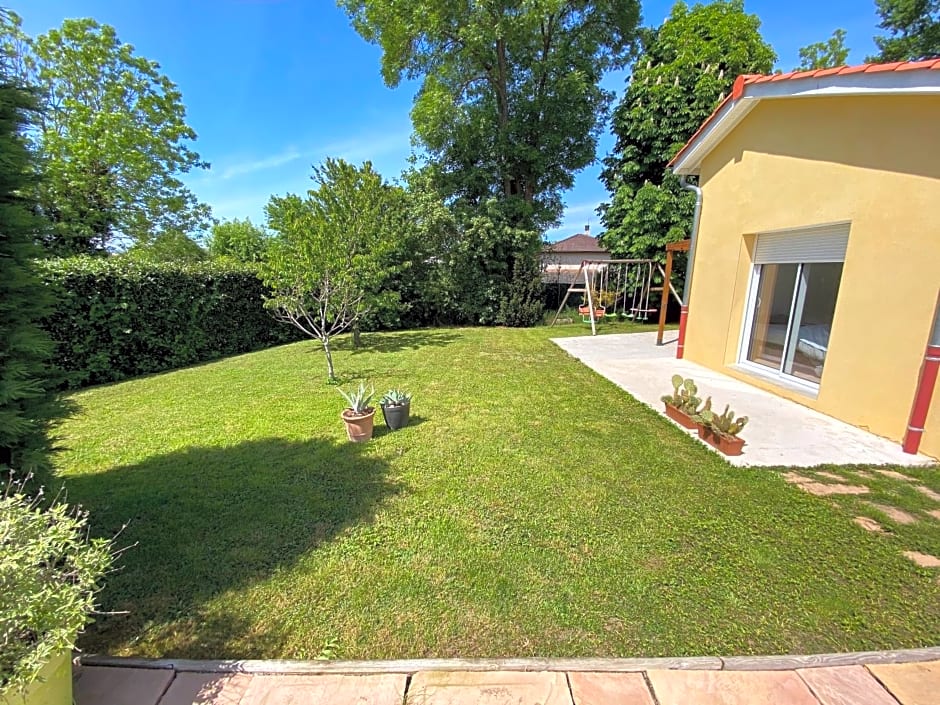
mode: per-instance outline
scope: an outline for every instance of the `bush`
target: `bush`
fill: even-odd
[[[57,345],[56,363],[61,371],[63,384],[72,387],[109,382],[138,375],[168,370],[228,355],[237,354],[299,339],[291,328],[278,324],[263,308],[264,287],[250,266],[222,263],[149,263],[121,257],[109,259],[78,257],[44,262],[40,270],[48,287],[54,289],[58,300],[53,313],[46,318],[43,325]]]
[[[87,622],[102,578],[112,562],[111,542],[103,539],[86,540],[87,519],[85,514],[70,510],[67,505],[55,501],[48,509],[41,509],[37,501],[20,494],[16,485],[0,496],[0,537],[3,547],[0,557],[0,645],[0,696],[23,688],[33,681],[46,661],[60,652],[73,649],[77,635]]]

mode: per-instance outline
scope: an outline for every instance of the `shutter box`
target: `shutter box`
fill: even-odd
[[[758,234],[753,264],[769,264],[843,262],[848,242],[850,223],[845,222],[783,231],[777,231]]]

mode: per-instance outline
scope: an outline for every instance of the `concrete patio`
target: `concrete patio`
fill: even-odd
[[[836,655],[776,657],[625,659],[542,659],[393,661],[379,662],[199,661],[92,659],[76,671],[75,698],[77,705],[398,705],[710,705],[927,705],[935,703],[940,687],[940,648],[893,652],[878,652]]]
[[[719,411],[727,404],[740,414],[749,416],[750,420],[742,435],[746,440],[743,455],[726,458],[732,465],[810,467],[825,464],[857,464],[928,465],[937,461],[924,455],[911,455],[901,452],[900,443],[883,438],[690,361],[675,359],[676,332],[667,332],[663,347],[655,345],[656,333],[619,334],[552,339],[558,346],[659,413],[664,415],[661,397],[671,391],[671,378],[674,373],[693,378],[697,383],[700,397],[712,396]],[[683,430],[697,438],[695,432]]]

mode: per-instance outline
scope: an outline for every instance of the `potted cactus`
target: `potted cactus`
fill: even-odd
[[[744,416],[736,418],[729,405],[726,405],[724,412],[720,415],[711,410],[711,399],[709,398],[701,412],[695,417],[700,423],[698,436],[727,456],[734,456],[741,455],[745,441],[738,435],[748,422],[748,417]]]
[[[676,374],[672,376],[673,394],[664,396],[660,398],[664,403],[667,416],[686,428],[695,429],[699,424],[695,418],[700,412],[699,406],[702,400],[697,396],[697,387],[692,379],[685,379],[680,375]]]
[[[90,620],[103,576],[109,571],[115,554],[110,540],[88,537],[87,515],[56,500],[47,507],[40,493],[38,497],[28,497],[21,482],[11,482],[0,494],[0,540],[3,556],[1,572],[4,595],[0,597],[0,705],[72,705],[72,673],[71,654],[77,635]]]
[[[347,392],[343,390],[338,390],[349,406],[343,410],[341,416],[345,424],[348,437],[352,441],[357,443],[371,440],[373,433],[375,409],[370,405],[375,393],[374,387],[367,390],[364,382],[360,382],[358,389]]]
[[[380,399],[380,404],[387,427],[392,431],[401,429],[408,424],[410,417],[410,410],[411,394],[399,389],[391,389]]]

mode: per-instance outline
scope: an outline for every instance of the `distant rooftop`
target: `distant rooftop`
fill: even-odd
[[[607,253],[608,251],[599,244],[596,238],[584,233],[579,233],[549,245],[547,249],[553,252],[586,252]]]

